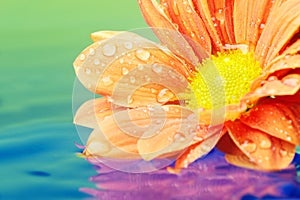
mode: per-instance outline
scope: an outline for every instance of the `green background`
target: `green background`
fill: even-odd
[[[74,145],[74,141],[80,143],[77,133],[72,122],[72,93],[75,76],[72,64],[74,60],[85,47],[91,44],[90,33],[100,30],[129,30],[146,26],[138,7],[137,1],[133,0],[110,1],[102,0],[0,0],[0,158],[0,199],[56,199],[83,198],[85,194],[78,192],[78,188],[91,186],[87,179],[96,172],[86,161],[75,156],[75,153],[79,151]]]

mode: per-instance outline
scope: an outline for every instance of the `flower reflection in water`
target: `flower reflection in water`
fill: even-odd
[[[196,199],[252,199],[261,198],[265,199],[284,198],[300,198],[300,182],[297,178],[297,169],[300,164],[300,155],[296,156],[292,165],[288,168],[282,171],[273,173],[256,171],[240,168],[231,165],[226,162],[223,154],[215,150],[205,157],[192,164],[188,169],[184,169],[179,175],[171,174],[164,169],[149,173],[140,173],[136,174],[113,170],[98,162],[94,163],[91,161],[96,167],[97,175],[91,177],[90,181],[96,184],[97,189],[87,188],[81,188],[82,191],[102,200],[127,199]]]

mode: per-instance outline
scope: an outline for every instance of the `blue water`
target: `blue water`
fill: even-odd
[[[92,186],[87,179],[95,173],[92,166],[83,159],[76,157],[75,153],[79,151],[73,142],[80,142],[74,127],[71,123],[63,123],[35,122],[9,128],[1,129],[0,152],[1,159],[0,168],[1,185],[0,192],[0,199],[82,199],[88,195],[79,191],[79,187],[87,187]]]

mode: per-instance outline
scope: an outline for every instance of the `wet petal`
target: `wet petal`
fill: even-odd
[[[262,66],[267,66],[277,55],[282,49],[289,41],[299,30],[300,20],[300,12],[299,14],[300,5],[298,0],[289,0],[278,4],[271,12],[257,45],[255,53],[256,57],[261,61]]]
[[[91,128],[93,128],[97,127],[97,119],[102,120],[107,116],[111,115],[112,113],[111,107],[111,103],[107,101],[107,98],[96,98],[98,99],[93,99],[88,101],[81,105],[79,109],[77,110],[75,115],[74,118],[74,124]]]
[[[114,91],[117,92],[121,92],[130,88],[130,86],[126,86],[124,90],[119,91],[123,83],[125,84],[124,80],[128,79],[126,83],[133,85],[133,90],[129,91],[130,96],[122,96],[122,103],[125,107],[129,104],[132,106],[145,105],[150,102],[157,103],[162,103],[157,101],[157,97],[161,91],[161,90],[166,88],[162,86],[164,81],[159,81],[164,77],[168,77],[170,82],[182,83],[187,84],[186,77],[191,76],[189,71],[192,66],[167,52],[161,49],[155,44],[135,34],[126,32],[115,35],[115,37],[95,43],[83,51],[74,63],[75,73],[84,86],[93,92],[107,96],[112,96]],[[140,101],[130,102],[132,97],[137,100],[149,96],[148,101]],[[132,96],[135,90],[137,90],[136,97]],[[143,65],[151,65],[151,70],[146,66]],[[143,88],[148,82],[151,85]],[[116,88],[118,84],[120,87]]]
[[[199,61],[192,48],[182,35],[178,32],[178,28],[171,21],[168,17],[159,6],[156,0],[139,0],[140,9],[146,21],[150,27],[155,27],[153,30],[157,36],[161,41],[163,45],[165,45],[174,53],[178,56],[186,59],[194,65],[198,65]]]
[[[288,74],[280,80],[276,79],[278,78],[274,76],[269,77],[268,80],[262,80],[259,86],[259,78],[251,87],[251,92],[245,95],[244,100],[246,101],[255,102],[260,98],[268,96],[275,96],[292,95],[296,93],[297,93],[300,88],[300,74]]]
[[[211,53],[211,49],[210,38],[206,30],[206,28],[202,20],[195,11],[194,6],[191,0],[168,0],[167,2],[170,16],[173,22],[179,25],[179,31],[187,36],[197,43],[198,43],[205,49],[207,53]],[[197,54],[197,46],[194,46],[192,42],[191,45],[195,50],[196,54]]]
[[[233,122],[229,121],[224,124],[228,130],[230,136],[234,142],[244,154],[244,159],[240,159],[242,156],[237,156],[235,160],[229,153],[226,159],[230,162],[240,166],[264,170],[277,170],[285,168],[290,164],[294,156],[295,152],[295,145],[292,144],[271,136],[259,130],[250,127],[238,121]],[[253,163],[253,166],[248,164]]]
[[[297,145],[300,145],[300,131],[299,126],[297,123],[297,119],[299,120],[298,116],[295,116],[289,108],[289,107],[281,103],[272,102],[268,103],[261,104],[253,108],[247,113],[240,118],[241,122],[253,128],[269,134],[275,137]]]
[[[150,160],[156,157],[162,157],[167,156],[170,154],[176,153],[179,155],[180,152],[189,146],[198,141],[199,136],[198,125],[198,121],[195,114],[192,111],[182,107],[174,105],[167,105],[162,107],[165,111],[165,115],[153,115],[152,119],[155,123],[154,124],[149,131],[145,132],[142,138],[139,139],[138,144],[138,150],[142,157],[146,160]],[[204,139],[206,133],[202,132],[202,136]],[[155,126],[160,126],[159,129]]]
[[[187,168],[189,164],[200,158],[208,153],[214,148],[222,134],[222,130],[223,126],[214,126],[216,127],[204,128],[205,129],[199,131],[199,135],[209,135],[211,136],[201,141],[190,146],[184,152],[176,161],[174,168],[170,167],[168,169],[169,172],[174,173],[179,173],[183,168]]]
[[[223,43],[228,42],[223,40],[221,31],[218,26],[217,28],[218,23],[222,24],[223,21],[223,24],[227,22],[223,17],[223,20],[221,14],[224,14],[224,12],[220,14],[219,11],[214,12],[215,9],[212,8],[214,3],[212,1],[210,5],[209,5],[207,1],[203,0],[193,0],[194,5],[196,10],[203,21],[211,38],[213,46],[215,51],[223,51]],[[221,17],[218,19],[216,19],[215,14],[216,13]],[[228,17],[228,15],[225,16],[229,19],[233,18],[232,17]],[[215,10],[217,10],[222,9],[222,5],[221,7]],[[232,21],[228,20],[228,22]],[[228,13],[227,11],[226,14]]]
[[[237,146],[233,141],[229,135],[230,134],[224,134],[218,142],[216,148],[217,146],[217,149],[225,153],[225,154],[238,155],[242,155],[244,154]]]

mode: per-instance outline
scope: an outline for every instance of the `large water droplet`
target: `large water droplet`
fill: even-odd
[[[171,99],[173,96],[174,98],[174,94],[168,89],[165,88],[163,89],[158,93],[157,97],[157,101],[160,103],[165,103]]]
[[[85,68],[85,72],[88,76],[89,75],[91,74],[91,70],[89,68]]]
[[[250,153],[254,152],[256,150],[257,146],[256,144],[251,141],[247,140],[245,141],[241,144],[241,147],[246,151]]]
[[[130,83],[134,84],[136,81],[135,77],[132,76],[128,79],[130,79]]]
[[[143,61],[147,61],[148,60],[150,56],[150,52],[146,50],[142,49],[138,49],[137,51],[136,49],[136,55],[139,59]]]
[[[107,44],[103,46],[103,54],[106,56],[113,56],[116,52],[116,46],[111,44]]]
[[[289,78],[291,79],[287,79],[283,80],[283,83],[288,86],[295,87],[299,84],[299,81],[296,79],[295,79]]]
[[[268,139],[264,140],[262,140],[259,145],[262,149],[269,149],[270,148],[272,144],[270,140]]]

